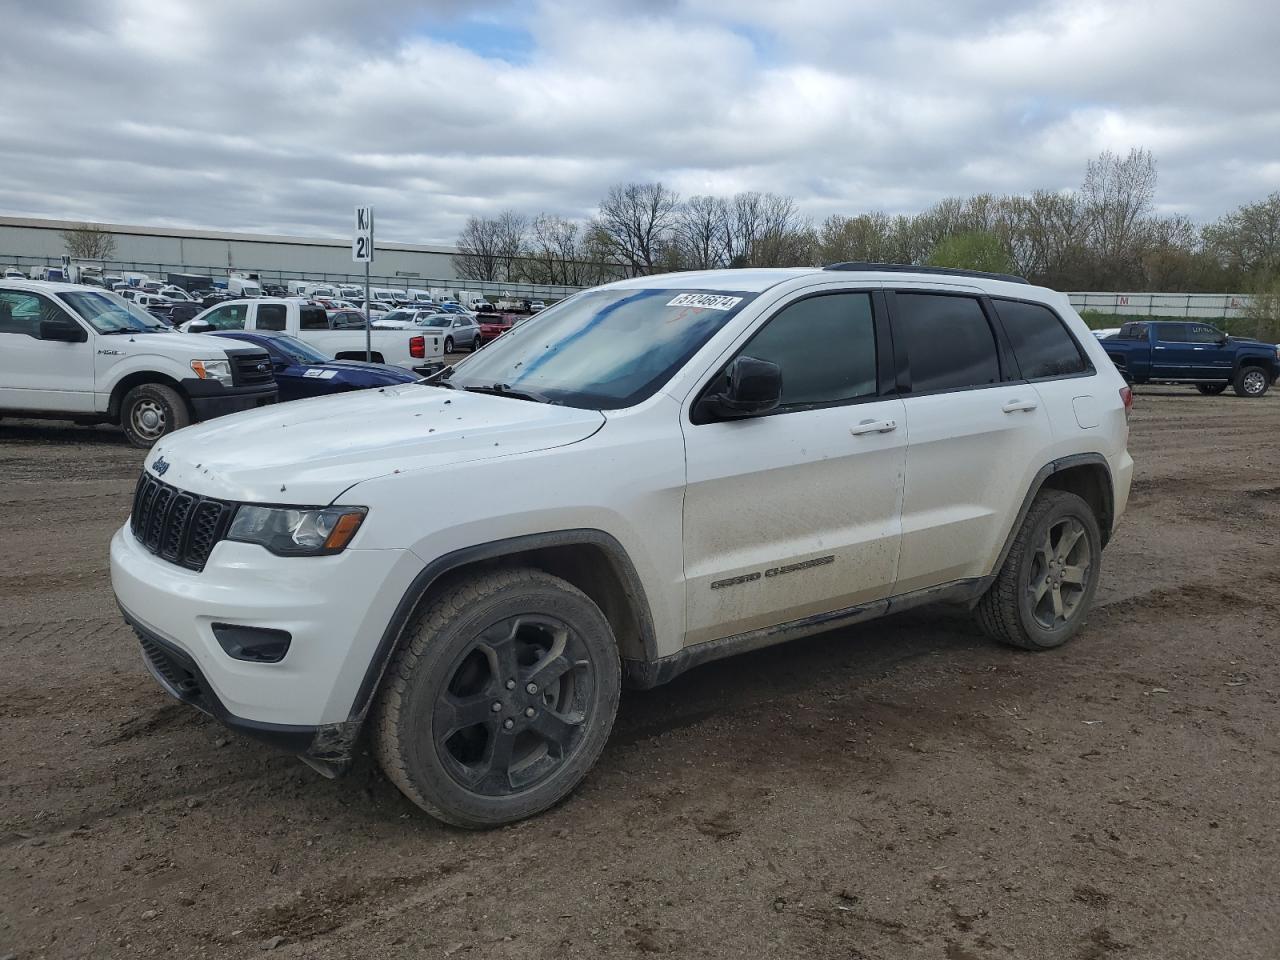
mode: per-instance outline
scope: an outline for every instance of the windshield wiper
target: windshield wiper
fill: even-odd
[[[549,404],[554,403],[549,398],[541,394],[526,390],[514,390],[508,384],[498,382],[488,386],[464,386],[465,391],[507,397],[516,399]]]
[[[420,384],[440,387],[450,389],[459,389],[453,384],[448,382],[448,378],[452,375],[454,367],[450,366],[413,382]]]

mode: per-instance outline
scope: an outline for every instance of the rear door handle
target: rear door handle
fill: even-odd
[[[855,436],[860,436],[875,433],[888,433],[896,430],[897,426],[896,420],[866,420],[853,427],[850,428],[850,433]]]
[[[1003,412],[1007,413],[1020,412],[1027,412],[1034,411],[1038,405],[1036,401],[1032,400],[1021,400],[1015,399],[1004,403],[1001,408]]]

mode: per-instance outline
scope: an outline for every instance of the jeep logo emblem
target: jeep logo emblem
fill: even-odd
[[[163,456],[159,456],[152,464],[152,468],[158,476],[163,476],[170,467],[170,464],[164,460]]]

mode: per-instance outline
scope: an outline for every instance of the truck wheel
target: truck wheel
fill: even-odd
[[[975,611],[979,625],[988,636],[1003,643],[1029,650],[1045,650],[1062,645],[1078,631],[1086,616],[1097,587],[1101,561],[1101,539],[1097,521],[1090,506],[1075,494],[1057,490],[1042,490],[1035,499],[994,582],[980,600]]]
[[[444,354],[451,354],[453,351],[453,346],[454,346],[452,337],[446,337],[444,344]]]
[[[620,694],[620,660],[611,627],[595,603],[568,582],[535,569],[523,568],[479,574],[456,583],[431,602],[406,631],[406,640],[390,665],[374,719],[374,750],[385,773],[410,800],[440,820],[466,828],[489,828],[513,822],[548,809],[572,791],[599,757],[612,727]]]
[[[1236,373],[1233,384],[1234,391],[1238,397],[1255,398],[1263,396],[1270,386],[1267,374],[1260,366],[1243,366]]]
[[[1224,383],[1218,384],[1197,384],[1196,389],[1203,395],[1212,395],[1214,396],[1222,394],[1226,389],[1228,384]]]
[[[121,404],[120,423],[130,443],[139,448],[149,448],[163,436],[188,425],[191,421],[190,413],[182,396],[174,389],[159,383],[145,383],[134,387],[125,396]]]

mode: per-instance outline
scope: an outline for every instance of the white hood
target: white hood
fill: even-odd
[[[265,407],[184,429],[159,441],[146,459],[146,468],[154,474],[158,460],[165,460],[163,480],[179,488],[212,497],[245,502],[325,505],[353,484],[384,475],[541,450],[577,442],[597,432],[606,420],[600,412],[414,384],[405,384]]]

